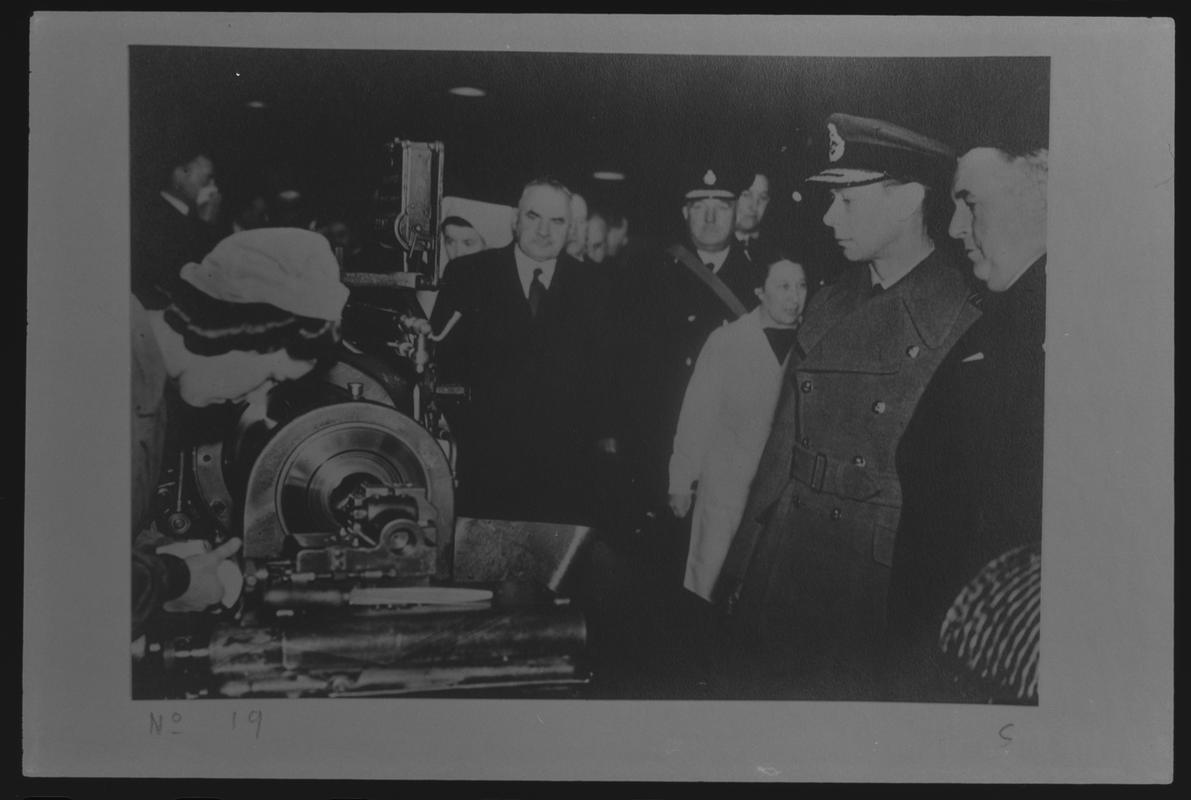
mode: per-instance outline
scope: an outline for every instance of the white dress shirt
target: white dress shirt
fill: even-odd
[[[556,264],[556,259],[545,261],[537,261],[524,254],[519,247],[514,246],[514,252],[519,276],[523,291],[523,295],[528,299],[534,271],[538,269],[543,270],[540,279],[547,289],[549,289]]]

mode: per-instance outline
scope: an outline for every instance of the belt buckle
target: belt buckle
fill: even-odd
[[[812,489],[817,492],[822,490],[827,467],[827,457],[822,453],[816,453],[809,484]]]

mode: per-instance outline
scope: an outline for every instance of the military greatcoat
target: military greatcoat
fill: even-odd
[[[874,667],[884,643],[888,586],[902,504],[902,485],[896,462],[897,446],[931,377],[954,344],[980,314],[961,268],[947,253],[936,249],[890,289],[874,294],[868,265],[858,265],[814,298],[798,334],[798,346],[789,361],[773,426],[738,530],[716,588],[715,598],[726,606],[736,632],[775,658],[787,683],[823,699],[861,698],[873,690]]]

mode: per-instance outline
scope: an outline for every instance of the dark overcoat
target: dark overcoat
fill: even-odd
[[[712,331],[737,317],[724,302],[677,259],[663,251],[656,259],[635,265],[634,274],[618,287],[619,311],[625,321],[627,338],[621,344],[619,395],[622,403],[623,437],[633,455],[644,494],[664,505],[668,482],[667,467],[682,400],[701,349]],[[754,308],[760,303],[754,292],[759,268],[749,261],[739,243],[733,243],[717,277],[736,295],[746,309]],[[689,241],[683,245],[698,257]]]
[[[560,254],[546,297],[536,319],[532,315],[518,275],[513,245],[456,259],[451,303],[463,315],[438,352],[442,374],[469,387],[470,399],[458,425],[460,510],[471,515],[562,522],[583,522],[588,511],[589,471],[597,440],[612,433],[608,399],[610,362],[607,282],[590,266]]]
[[[1045,256],[1023,273],[1006,292],[986,294],[981,303],[982,316],[961,338],[938,369],[906,431],[898,455],[898,470],[904,475],[902,519],[891,579],[890,612],[896,635],[895,651],[910,647],[924,651],[911,668],[903,669],[903,685],[910,685],[925,671],[925,651],[935,651],[944,615],[964,585],[988,562],[1017,546],[1038,544],[1041,540],[1044,351],[1046,274]],[[932,688],[919,682],[925,692]]]
[[[960,266],[945,251],[935,250],[889,290],[873,295],[868,265],[859,265],[815,297],[798,332],[798,348],[789,363],[772,431],[750,492],[749,501],[716,590],[716,598],[728,608],[734,628],[748,641],[780,656],[781,669],[817,697],[860,697],[869,692],[887,625],[887,595],[902,507],[902,476],[898,475],[896,455],[901,438],[931,377],[957,341],[980,315]]]
[[[192,214],[182,214],[158,193],[143,198],[132,208],[131,231],[131,273],[132,291],[147,308],[163,308],[166,304],[169,290],[181,280],[178,276],[181,267],[190,262],[199,262],[218,242],[221,232],[215,226],[205,223]]]

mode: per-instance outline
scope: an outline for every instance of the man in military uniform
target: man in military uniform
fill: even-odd
[[[830,189],[832,201],[823,219],[852,267],[835,283],[819,292],[808,307],[787,372],[773,426],[742,520],[715,591],[750,663],[761,665],[761,692],[771,696],[813,699],[867,699],[878,697],[878,668],[887,632],[887,592],[900,519],[903,475],[898,470],[897,453],[903,432],[936,368],[979,314],[961,269],[946,252],[936,248],[927,224],[932,192],[945,191],[955,162],[947,145],[884,121],[834,114],[827,121],[819,171],[807,180]]]

